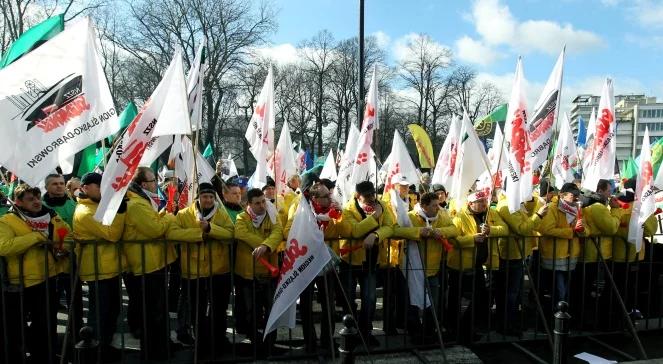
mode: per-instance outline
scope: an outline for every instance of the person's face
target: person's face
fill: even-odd
[[[235,187],[230,187],[227,191],[223,193],[224,197],[224,200],[229,203],[238,204],[241,202],[241,190],[239,186],[233,186]]]
[[[265,213],[266,211],[266,199],[264,195],[257,197],[253,197],[249,202],[249,206],[250,206],[252,211],[257,215],[261,215]]]
[[[64,177],[53,177],[48,180],[48,184],[46,185],[46,189],[49,195],[55,197],[61,197],[65,195],[66,188],[65,187],[65,182]]]
[[[546,203],[550,203],[555,194],[553,193],[555,192],[549,191],[546,195],[545,197]]]
[[[296,189],[300,187],[301,181],[301,180],[299,176],[294,176],[296,177],[291,178],[289,182],[289,186],[293,189]]]
[[[267,199],[271,199],[270,200],[275,198],[275,187],[271,186],[269,186],[265,188],[264,193]]]
[[[145,181],[141,183],[141,187],[144,189],[153,193],[157,193],[157,182],[155,176],[153,172],[147,172],[145,177],[146,179]]]
[[[469,203],[469,207],[472,212],[478,213],[482,213],[486,211],[487,211],[488,203],[486,198],[483,198],[476,201],[472,202]]]
[[[408,196],[409,192],[409,187],[408,185],[398,184],[398,188],[399,194],[401,198],[405,198]]]
[[[25,193],[22,199],[16,199],[16,204],[21,208],[29,212],[36,213],[42,210],[42,203],[40,194],[35,195],[31,193]]]
[[[436,193],[438,197],[438,203],[441,204],[445,202],[446,202],[447,196],[446,192],[442,191],[440,191]]]
[[[608,188],[607,188],[603,190],[598,190],[597,193],[607,200],[611,197],[611,190],[609,186]]]
[[[362,205],[374,205],[376,201],[376,196],[373,192],[373,194],[357,194],[357,198],[358,202]]]
[[[578,199],[574,194],[570,192],[565,192],[567,193],[560,193],[560,199],[570,204],[574,204],[577,203]]]
[[[427,216],[431,218],[437,216],[438,213],[440,208],[438,199],[434,199],[427,205],[423,205],[421,206],[423,210],[426,215]]]
[[[312,201],[319,206],[324,209],[329,208],[331,205],[331,194],[329,190],[324,186],[319,186],[317,192],[316,196],[312,196]]]
[[[71,196],[75,196],[75,191],[81,188],[81,183],[78,181],[73,181],[75,182],[71,182],[68,187],[68,191]]]
[[[199,202],[201,209],[212,209],[215,203],[215,198],[214,194],[210,193],[202,193],[199,197]]]
[[[101,198],[100,189],[99,185],[98,185],[94,183],[93,183],[81,186],[81,191],[92,200],[96,202],[100,202]]]

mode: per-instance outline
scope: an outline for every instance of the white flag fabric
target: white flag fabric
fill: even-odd
[[[264,337],[277,328],[278,322],[289,321],[290,327],[294,327],[294,320],[279,320],[286,312],[290,312],[291,308],[304,290],[315,278],[331,259],[330,252],[324,242],[324,234],[318,226],[316,218],[307,200],[303,198],[299,204],[288,236],[279,278],[271,309],[264,333]]]
[[[395,130],[392,145],[392,149],[389,158],[388,157],[389,162],[385,184],[384,193],[388,193],[394,186],[396,182],[395,178],[404,178],[410,185],[418,183],[419,179],[417,174],[415,165],[408,152],[406,146],[397,130]]]
[[[600,101],[593,132],[592,155],[583,176],[582,187],[591,191],[596,191],[597,184],[600,179],[612,179],[614,175],[614,171],[616,152],[616,139],[615,141],[616,123],[614,110],[614,93],[612,80],[607,78],[603,87]]]
[[[289,178],[297,173],[297,166],[292,153],[293,148],[288,123],[284,122],[276,149],[268,164],[269,174],[274,178],[276,191],[280,195],[284,195],[288,189],[287,182]]]
[[[187,89],[189,112],[191,123],[191,127],[193,131],[200,130],[202,129],[202,124],[203,86],[204,76],[206,69],[206,64],[203,63],[204,57],[204,46],[202,41],[197,51],[191,68],[189,71],[187,78]]]
[[[570,122],[567,114],[566,113],[561,125],[551,167],[551,172],[554,178],[556,188],[560,190],[565,183],[569,183],[574,181],[574,171],[578,164],[578,157],[575,143],[573,138],[573,134],[570,126]]]
[[[297,169],[297,173],[300,174],[304,173],[306,170],[306,152],[302,149],[300,144],[298,152],[296,153],[295,158]]]
[[[228,159],[222,160],[224,159],[221,160],[222,166],[222,180],[226,180],[231,177],[235,176],[239,176],[238,171],[236,165],[232,156],[232,154],[229,154]]]
[[[69,157],[90,145],[117,132],[119,128],[119,123],[97,49],[97,37],[90,18],[84,18],[66,29],[42,45],[0,71],[0,164],[31,185],[36,186],[46,175]]]
[[[553,127],[559,106],[558,102],[561,90],[565,50],[562,50],[542,92],[537,102],[532,115],[527,126],[528,135],[530,142],[530,153],[527,154],[530,161],[530,165],[535,169],[542,165],[546,162],[549,150],[552,144],[552,137]]]
[[[460,209],[467,197],[468,193],[480,175],[489,170],[489,164],[485,149],[483,145],[479,139],[467,113],[468,112],[464,112],[461,125],[460,142],[459,150],[457,159],[454,186],[453,192],[451,194],[456,201],[456,207]]]
[[[634,204],[629,222],[628,241],[635,245],[637,253],[642,248],[642,242],[644,231],[644,223],[651,215],[655,213],[656,207],[655,194],[653,188],[653,170],[651,160],[652,159],[649,141],[649,134],[648,129],[646,127],[641,152],[639,166],[639,172],[636,179],[636,187]],[[597,138],[600,126],[597,125]]]
[[[402,257],[402,261],[400,265],[402,272],[407,279],[408,289],[410,304],[422,309],[431,306],[431,299],[428,294],[428,292],[424,290],[425,284],[424,270],[418,246],[416,242],[408,241],[406,253]],[[413,227],[407,212],[409,208],[400,197],[395,189],[391,189],[391,204],[396,216],[397,224],[402,227]]]
[[[370,180],[371,170],[370,162],[374,155],[372,148],[373,134],[376,127],[378,112],[378,95],[376,75],[376,70],[374,69],[367,96],[361,131],[359,137],[359,144],[354,155],[352,174],[351,180],[353,185],[363,181]]]
[[[253,177],[254,186],[258,186],[266,184],[267,170],[267,162],[274,145],[274,138],[273,133],[275,126],[274,88],[273,79],[273,74],[271,64],[266,79],[257,101],[254,111],[246,131],[245,136],[250,147],[251,152],[257,161],[257,165]]]
[[[337,201],[341,202],[343,206],[352,199],[356,185],[351,182],[352,173],[352,169],[354,165],[354,157],[358,147],[359,137],[359,131],[355,125],[351,123],[346,143],[345,150],[341,157],[341,161],[339,165],[338,177],[336,181],[336,185],[334,192]]]
[[[508,171],[506,178],[506,194],[508,201],[508,207],[511,214],[520,209],[521,203],[530,199],[533,188],[532,183],[532,173],[530,161],[527,157],[531,149],[529,143],[528,135],[526,131],[528,118],[526,100],[526,95],[524,91],[523,78],[522,61],[519,57],[517,64],[514,82],[508,108],[504,131],[507,151]]]
[[[487,153],[487,155],[490,165],[490,173],[485,172],[479,177],[479,181],[477,184],[478,189],[482,189],[490,191],[496,187],[503,188],[503,181],[502,176],[507,170],[507,160],[506,158],[507,154],[504,142],[504,137],[499,124],[495,124],[495,132],[492,146]]]
[[[146,147],[158,129],[166,130],[170,127],[172,131],[190,130],[187,102],[181,55],[178,50],[162,79],[148,100],[129,126],[125,134],[114,150],[104,172],[100,188],[102,197],[94,219],[110,226],[115,216],[118,208],[141,160]],[[169,123],[159,124],[164,121]]]
[[[336,181],[338,176],[337,174],[335,161],[332,149],[330,150],[328,155],[326,159],[322,170],[320,175],[320,179],[328,179],[332,181]]]
[[[444,186],[447,191],[452,191],[454,187],[453,184],[456,179],[454,174],[456,170],[456,166],[458,153],[458,148],[460,144],[460,121],[455,114],[452,118],[448,132],[445,140],[440,151],[431,181],[432,184],[440,184]]]
[[[139,165],[142,166],[150,166],[174,143],[174,139],[180,138],[180,136],[168,135],[163,135],[165,136],[154,137],[149,141]]]
[[[582,167],[583,165],[583,175],[588,168],[590,163],[593,158],[593,143],[596,124],[596,111],[593,107],[592,110],[589,121],[587,127],[587,134],[585,146],[583,154]]]
[[[188,204],[192,204],[195,191],[194,183],[196,182],[194,174],[197,169],[197,183],[199,184],[205,182],[211,183],[212,178],[214,177],[215,171],[205,159],[199,151],[196,151],[196,159],[194,165],[193,152],[193,146],[191,141],[188,136],[176,136],[176,138],[181,138],[181,144],[182,152],[175,160],[175,174],[186,186],[189,192],[187,196],[188,200]]]

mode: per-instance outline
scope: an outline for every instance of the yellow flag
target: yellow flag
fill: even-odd
[[[420,126],[416,124],[409,124],[408,128],[415,142],[416,146],[419,156],[420,168],[432,168],[434,165],[434,157],[432,145],[431,141],[428,135],[424,129]]]

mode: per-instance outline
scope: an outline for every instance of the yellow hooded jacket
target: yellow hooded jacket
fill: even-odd
[[[447,264],[449,268],[461,271],[465,271],[474,269],[475,264],[475,247],[474,236],[479,230],[473,214],[469,210],[467,205],[459,211],[453,219],[453,224],[459,229],[459,235],[456,239],[454,247],[447,256]],[[500,217],[496,210],[488,208],[486,222],[490,227],[490,231],[489,238],[502,237],[508,236],[509,230],[506,224]],[[480,262],[490,269],[497,269],[499,266],[499,261],[497,249],[497,239],[489,239],[490,245],[488,246],[489,254],[485,262]]]
[[[537,238],[532,236],[537,235],[536,231],[542,220],[536,213],[530,214],[522,209],[520,209],[513,213],[509,213],[508,202],[507,198],[501,196],[497,206],[497,210],[500,216],[507,225],[512,234],[506,239],[500,239],[499,248],[499,254],[501,259],[508,260],[519,260],[523,258],[521,254],[521,248],[525,256],[529,255],[534,245],[535,247]],[[530,210],[538,211],[538,199],[534,199],[533,204],[528,204],[527,209]]]
[[[595,203],[583,208],[583,214],[584,224],[589,227],[591,233],[590,236],[600,240],[600,250],[601,254],[604,259],[610,259],[613,253],[612,248],[612,239],[609,237],[616,234],[619,227],[621,216],[625,211],[619,208],[611,209],[600,203]],[[594,242],[590,239],[585,239],[581,249],[580,260],[586,262],[598,262],[598,257],[597,250]],[[599,238],[600,235],[604,238]]]
[[[0,256],[5,258],[8,277],[11,284],[22,285],[27,288],[41,283],[46,280],[46,266],[48,270],[48,278],[58,275],[59,271],[54,258],[48,247],[41,244],[49,240],[43,233],[34,231],[21,217],[14,213],[10,212],[0,217]],[[71,244],[71,228],[53,211],[50,222],[53,232],[64,227],[68,233],[65,238],[65,244]],[[21,268],[23,277],[21,282]]]
[[[127,191],[127,197],[129,198],[125,220],[125,227],[123,235],[125,253],[128,260],[129,271],[136,275],[140,275],[157,271],[165,267],[176,259],[176,254],[173,244],[163,241],[149,242],[154,239],[164,239],[165,235],[174,219],[173,214],[161,214],[154,210],[150,202],[133,191]]]
[[[122,236],[125,224],[126,213],[117,214],[110,226],[105,226],[93,218],[98,208],[98,203],[86,198],[81,198],[76,207],[73,218],[74,226],[74,239],[84,241],[98,241],[93,243],[76,244],[76,250],[77,256],[80,261],[79,271],[81,280],[86,281],[104,280],[115,277],[124,271],[127,266],[126,257],[118,242]],[[95,264],[95,254],[97,259]]]
[[[558,209],[559,197],[554,197],[551,201],[547,214],[544,217],[539,227],[539,231],[542,236],[540,242],[539,247],[540,253],[542,258],[550,260],[554,259],[560,261],[560,264],[565,264],[567,258],[578,258],[580,251],[580,245],[578,236],[574,233],[574,229],[567,221],[565,213]],[[584,232],[578,235],[585,237],[591,234],[590,228],[583,220]]]
[[[282,241],[283,237],[282,232],[282,227],[278,221],[277,216],[275,225],[267,214],[261,224],[257,229],[253,224],[251,216],[245,211],[238,215],[235,225],[235,239],[239,241],[237,247],[237,253],[235,265],[235,273],[245,279],[264,278],[269,277],[268,269],[258,262],[254,260],[252,253],[255,248],[262,244],[268,246],[271,251],[269,256],[265,257],[273,266],[278,267],[278,259],[277,248]]]
[[[196,202],[184,209],[179,211],[167,234],[167,239],[180,243],[180,261],[182,272],[182,277],[186,279],[194,279],[227,273],[230,271],[230,250],[229,246],[234,236],[234,226],[224,206],[220,204],[209,222],[210,226],[210,232],[204,236],[199,224],[199,217],[198,203]]]
[[[378,237],[377,245],[379,250],[378,263],[383,266],[387,264],[387,256],[391,260],[398,252],[398,247],[394,247],[390,246],[388,250],[386,244],[390,244],[390,239],[393,233],[394,220],[391,210],[384,202],[376,201],[382,205],[383,212],[377,221],[372,215],[362,218],[356,199],[352,198],[346,205],[343,210],[342,219],[348,223],[351,227],[349,238],[340,242],[340,249],[359,246],[363,245],[363,239],[370,233],[377,233]],[[360,247],[359,249],[344,255],[340,258],[352,265],[362,265],[366,260],[366,250]]]
[[[634,244],[628,242],[628,228],[633,206],[632,202],[627,209],[622,209],[622,214],[620,218],[620,224],[614,240],[612,254],[612,261],[622,263],[636,261],[636,255],[638,260],[644,260],[645,254],[644,243],[639,253],[637,252]],[[657,218],[655,214],[653,214],[645,221],[643,237],[647,237],[656,233],[658,226]]]

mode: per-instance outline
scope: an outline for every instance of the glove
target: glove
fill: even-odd
[[[128,199],[124,198],[126,199],[123,199],[118,209],[117,213],[120,214],[125,213],[127,209],[127,203]]]

